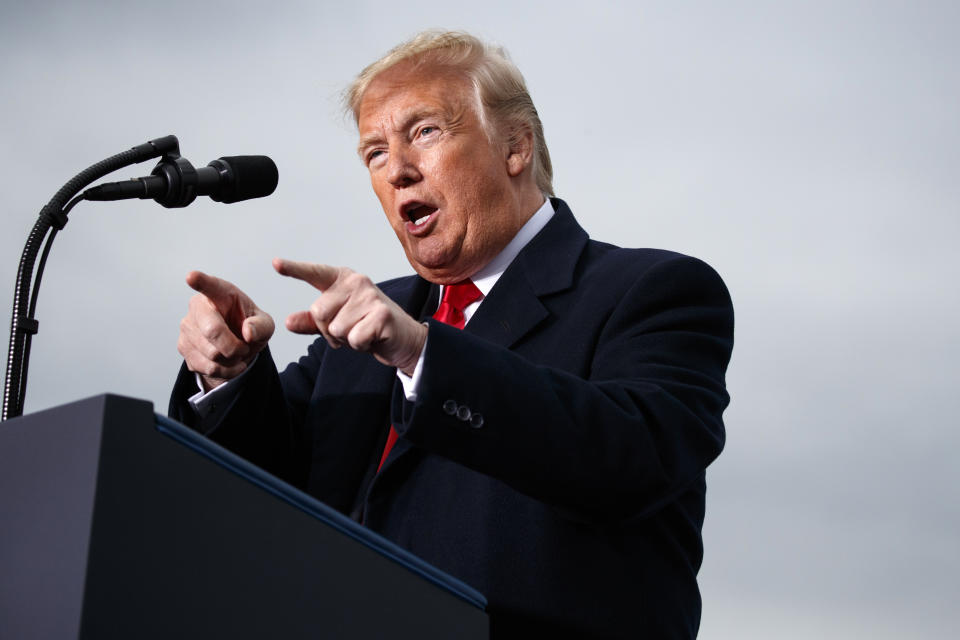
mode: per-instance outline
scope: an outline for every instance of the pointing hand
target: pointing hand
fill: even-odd
[[[241,374],[267,343],[274,331],[274,320],[254,304],[251,299],[232,283],[197,271],[191,271],[186,278],[186,283],[198,293],[190,299],[188,312],[181,322],[178,349],[185,360],[188,368],[202,376],[207,391]]]
[[[331,347],[336,348],[346,345],[355,350],[371,353],[381,363],[398,368],[408,375],[412,374],[426,341],[428,328],[409,315],[387,296],[367,277],[347,268],[278,259],[272,261],[277,273],[304,281],[322,292],[309,309],[291,314],[286,320],[287,329],[297,333],[322,334]]]

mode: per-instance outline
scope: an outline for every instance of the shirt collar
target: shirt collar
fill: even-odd
[[[554,211],[549,199],[545,198],[543,205],[538,209],[497,256],[470,278],[486,298],[500,277],[520,252],[552,218]]]

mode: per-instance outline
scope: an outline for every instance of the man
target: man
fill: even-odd
[[[417,275],[377,284],[347,269],[275,259],[278,273],[300,279],[323,292],[309,308],[286,318],[289,331],[321,334],[302,358],[279,375],[266,347],[274,328],[272,319],[231,283],[193,271],[187,281],[197,292],[182,323],[179,348],[186,360],[171,401],[171,414],[477,588],[488,597],[493,637],[521,637],[540,630],[554,636],[692,638],[697,632],[701,604],[695,578],[701,561],[705,469],[723,445],[724,374],[732,346],[732,311],[725,287],[710,267],[692,258],[659,250],[627,250],[589,240],[564,202],[552,196],[550,163],[540,123],[518,70],[501,53],[464,34],[423,33],[361,72],[348,97],[360,134],[359,150],[378,198]]]

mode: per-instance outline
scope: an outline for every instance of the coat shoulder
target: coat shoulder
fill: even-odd
[[[584,277],[596,277],[609,278],[626,283],[649,277],[676,279],[682,281],[691,279],[709,283],[727,292],[726,286],[721,277],[713,267],[699,258],[670,250],[654,248],[624,248],[608,243],[591,239],[587,244],[579,266]]]

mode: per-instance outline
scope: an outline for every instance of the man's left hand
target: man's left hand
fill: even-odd
[[[308,310],[293,313],[286,318],[286,326],[290,331],[303,334],[322,334],[332,349],[345,345],[355,350],[370,353],[381,363],[398,368],[408,376],[412,374],[425,344],[428,331],[425,326],[409,315],[379,289],[368,277],[347,268],[293,261],[276,258],[272,263],[277,273],[304,281],[322,292]]]

